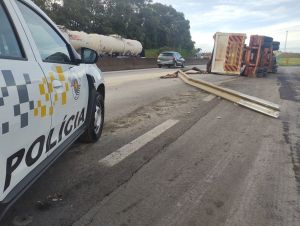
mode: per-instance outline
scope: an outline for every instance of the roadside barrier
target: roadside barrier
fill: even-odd
[[[98,59],[97,65],[101,70],[102,71],[110,71],[125,70],[142,69],[153,68],[157,68],[157,58],[149,58],[131,57],[125,58],[107,57],[103,57]],[[206,64],[208,60],[206,59],[201,59],[187,58],[185,64],[188,65],[206,65]]]

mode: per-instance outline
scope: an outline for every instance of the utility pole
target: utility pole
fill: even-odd
[[[288,35],[288,31],[286,31],[286,35],[285,44],[284,52],[288,51],[287,50],[287,41]]]

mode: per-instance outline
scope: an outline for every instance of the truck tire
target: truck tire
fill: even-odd
[[[102,95],[98,92],[96,94],[94,107],[91,121],[86,130],[79,139],[80,142],[89,143],[93,143],[99,140],[101,136],[103,128],[104,122],[104,109],[105,111],[104,103],[104,99]]]

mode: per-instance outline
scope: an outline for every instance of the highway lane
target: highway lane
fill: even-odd
[[[114,71],[108,72],[103,72],[103,73],[106,83],[107,86],[114,86],[122,84],[131,81],[136,81],[152,79],[160,77],[160,76],[173,73],[181,68],[154,68],[150,69],[146,69],[132,70]],[[206,65],[192,65],[194,66],[189,66],[185,68],[197,67],[203,70],[206,70]]]
[[[183,92],[186,88],[181,81],[177,80],[169,81],[163,80],[158,77],[165,75],[169,73],[174,73],[177,69],[156,69],[132,70],[128,71],[110,72],[105,72],[104,77],[106,84],[106,91],[107,95],[106,104],[106,119],[109,121],[113,119],[119,118],[139,108],[139,107],[147,105],[163,97],[171,97],[177,93]]]
[[[178,79],[164,80],[160,79],[156,76],[148,77],[144,75],[145,71],[151,74],[151,70],[136,70],[111,73],[104,73],[104,77],[108,82],[111,77],[125,77],[135,73],[145,78],[137,80],[130,78],[125,82],[119,84],[107,85],[106,96],[106,111],[104,131],[100,142],[93,144],[75,144],[74,147],[61,157],[54,166],[50,168],[47,172],[17,203],[8,214],[5,222],[8,226],[16,216],[32,215],[35,219],[33,225],[63,225],[68,225],[86,212],[90,208],[108,194],[129,179],[136,170],[152,158],[159,150],[156,150],[143,153],[140,160],[135,163],[126,163],[123,170],[111,172],[99,166],[98,161],[145,132],[152,129],[153,125],[157,125],[172,116],[190,114],[194,108],[198,107],[198,98],[203,98],[207,95],[191,87],[187,86]],[[178,136],[194,123],[196,119],[192,117],[190,122],[186,124],[182,123],[177,135]],[[56,196],[58,194],[63,196],[63,202],[49,202],[48,197]],[[169,139],[161,138],[159,145],[165,146],[177,137],[173,136]],[[156,69],[163,75],[170,72],[174,72],[174,69]],[[45,224],[45,218],[49,219]],[[79,195],[77,194],[90,194],[88,195]],[[98,177],[98,181],[93,179]]]
[[[282,114],[279,121],[233,105],[223,101],[217,104],[209,113],[202,117],[188,130],[160,154],[156,156],[126,183],[96,205],[74,225],[231,225],[299,225],[300,215],[299,194],[298,190],[299,182],[299,119],[299,76],[299,70],[295,68],[282,68],[278,77],[270,74],[267,78],[259,79],[252,79],[242,78],[225,84],[225,86],[278,103],[282,105]]]
[[[152,69],[131,70],[123,71],[104,72],[103,74],[106,84],[106,120],[109,121],[113,119],[119,118],[132,112],[142,106],[145,106],[161,98],[171,98],[183,92],[190,90],[190,88],[185,85],[178,79],[165,80],[160,78],[161,76],[174,73],[181,68],[154,68]],[[209,81],[221,81],[226,78],[212,80],[208,77],[219,77],[217,76],[207,76],[206,74],[205,79]],[[203,70],[207,67],[204,65],[194,65]]]
[[[157,73],[171,72],[175,69],[155,69],[151,78],[151,70],[143,70],[109,73],[104,74],[108,82],[106,106],[106,124],[101,141],[95,144],[77,144],[62,157],[18,202],[9,213],[3,225],[10,225],[19,216],[32,216],[30,225],[261,225],[298,225],[300,220],[299,193],[297,189],[299,185],[299,124],[299,68],[281,68],[278,75],[269,75],[265,78],[257,79],[240,78],[225,82],[224,86],[283,105],[281,119],[274,119],[224,101],[186,85],[178,79],[159,80]],[[119,82],[109,83],[110,79],[127,78]]]

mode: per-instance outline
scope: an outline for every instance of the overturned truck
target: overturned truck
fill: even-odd
[[[277,65],[276,58],[273,51],[279,50],[280,42],[274,42],[273,38],[265,36],[254,35],[250,36],[250,41],[249,46],[245,45],[246,34],[240,33],[225,33],[217,32],[214,36],[214,47],[213,51],[212,56],[207,65],[207,71],[210,73],[224,74],[235,75],[243,75],[251,77],[261,77],[269,73],[277,73]]]
[[[241,67],[243,54],[243,50],[246,37],[246,34],[236,33],[225,33],[217,32],[214,36],[214,47],[211,59],[208,64],[207,71],[213,73],[224,74],[235,75],[240,74]]]
[[[265,36],[253,35],[250,37],[250,41],[249,46],[245,48],[244,53],[245,54],[243,63],[244,65],[243,75],[251,77],[261,77],[268,73],[277,73],[277,65],[276,58],[273,52],[279,50],[280,42],[273,42],[273,38]]]

